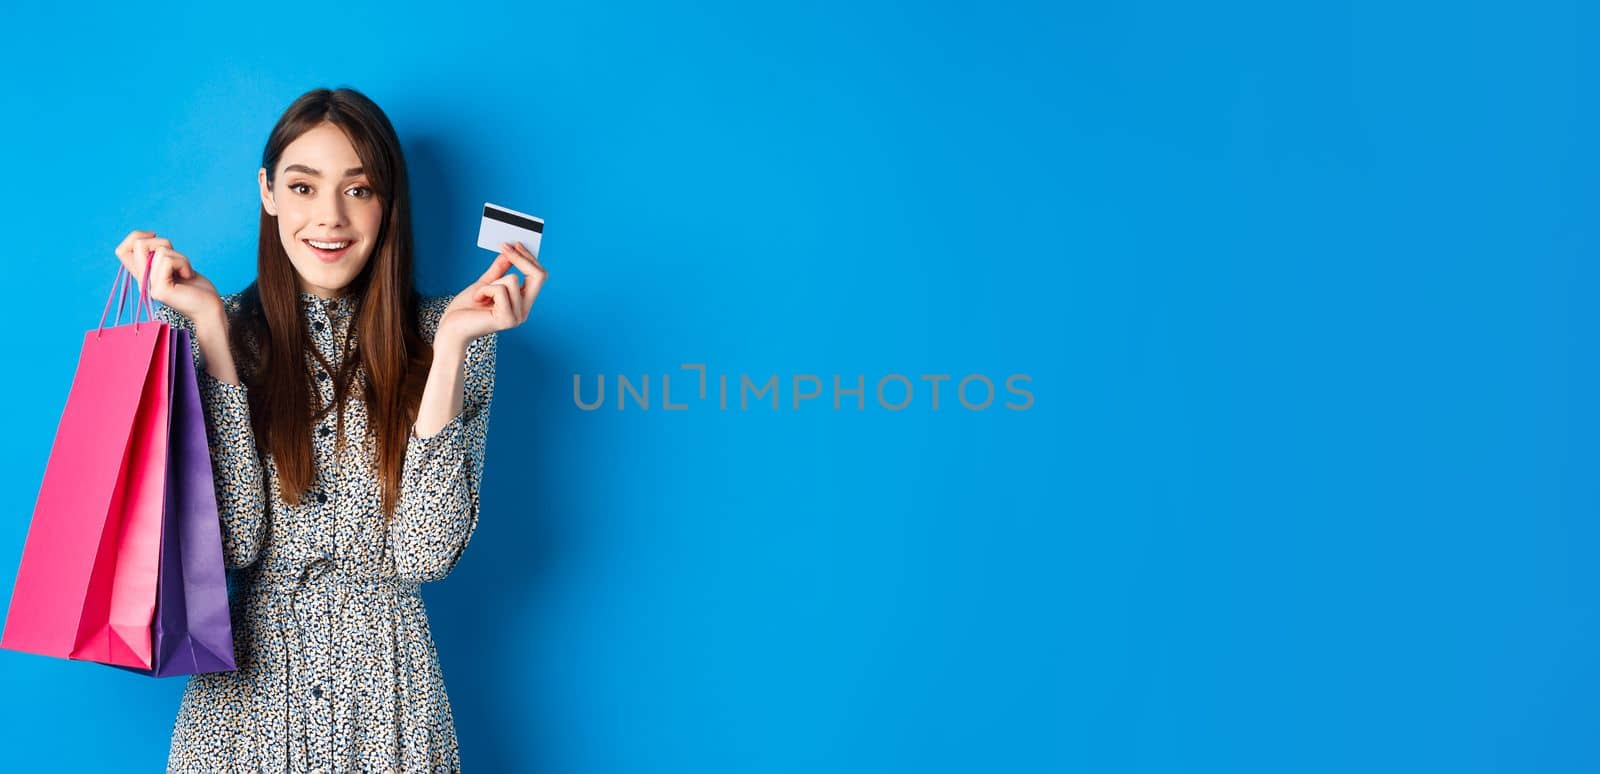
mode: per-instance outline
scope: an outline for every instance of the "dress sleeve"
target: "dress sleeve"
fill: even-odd
[[[262,464],[257,453],[245,386],[226,383],[212,376],[206,369],[192,321],[182,314],[161,304],[155,313],[158,318],[190,333],[191,356],[204,409],[216,497],[221,524],[225,566],[232,568],[246,567],[257,560],[264,537],[266,499]],[[223,299],[230,321],[237,311],[237,299]]]
[[[388,546],[397,578],[423,583],[448,576],[478,525],[480,491],[490,404],[494,386],[497,334],[488,334],[469,343],[464,360],[463,409],[435,434],[419,438],[413,424],[402,469],[401,492],[389,530]]]

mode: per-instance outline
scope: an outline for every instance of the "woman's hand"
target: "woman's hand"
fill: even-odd
[[[150,263],[149,292],[151,298],[175,310],[195,322],[222,313],[222,304],[219,293],[209,280],[194,270],[188,258],[173,248],[169,240],[157,237],[155,232],[137,230],[130,233],[115,249],[115,254],[142,287],[147,261],[153,251],[154,257]]]
[[[441,318],[434,342],[436,349],[441,345],[458,347],[457,352],[464,352],[467,344],[483,335],[516,327],[525,321],[548,273],[527,248],[519,242],[514,244],[502,243],[503,250],[495,259],[487,271],[473,284],[458,294],[446,308]],[[524,276],[506,273],[513,266],[521,270]]]

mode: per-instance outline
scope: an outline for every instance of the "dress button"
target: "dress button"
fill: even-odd
[[[325,328],[325,323],[321,321],[317,321],[314,325],[315,330],[319,332],[323,331]]]
[[[314,698],[321,699],[323,693],[320,685],[312,688],[311,690],[311,694]]]
[[[319,504],[326,504],[327,498],[325,494],[321,492],[317,492],[315,496]]]
[[[329,378],[329,374],[325,371],[319,371],[317,377],[320,380],[324,381]]]
[[[319,429],[318,433],[320,437],[321,436],[325,437],[332,432],[331,428],[324,426]]]

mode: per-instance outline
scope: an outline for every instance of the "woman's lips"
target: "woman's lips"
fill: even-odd
[[[353,240],[348,241],[344,248],[337,250],[325,250],[310,244],[309,240],[302,240],[313,252],[320,261],[327,263],[335,262],[345,255],[354,244]]]

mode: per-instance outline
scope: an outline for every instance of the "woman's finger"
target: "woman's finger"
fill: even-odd
[[[494,260],[486,271],[477,281],[480,284],[487,284],[492,282],[505,274],[512,264],[506,253],[502,252]]]
[[[524,257],[525,257],[538,268],[541,273],[545,273],[545,269],[536,256],[524,243],[518,242],[515,245]]]
[[[139,248],[136,252],[136,257],[141,260],[147,257],[148,253],[164,246],[169,248],[172,247],[170,240],[159,237],[154,237],[137,240],[135,244]]]
[[[519,266],[526,276],[521,295],[524,309],[530,309],[548,275],[542,264],[538,263],[537,258],[519,241],[516,245],[522,260]]]
[[[519,323],[525,317],[524,304],[522,300],[521,285],[522,278],[517,275],[508,274],[492,283],[506,286],[508,290],[508,295],[515,318]]]
[[[133,247],[133,243],[137,240],[156,236],[156,233],[152,231],[134,230],[127,235],[124,239],[120,241],[114,251],[119,257],[130,254]]]
[[[472,291],[472,299],[475,306],[481,309],[487,310],[491,309],[498,299],[493,290],[498,286],[494,283],[474,285]]]
[[[153,259],[150,264],[151,277],[148,282],[152,295],[158,292],[164,292],[174,285],[175,259],[176,252],[169,247],[160,247],[155,250]]]
[[[182,276],[184,271],[188,270],[190,264],[187,256],[171,248],[162,248],[157,251],[157,259],[163,261],[163,269],[159,275],[163,280],[174,282],[178,278]]]
[[[498,290],[503,296],[503,303],[497,305],[498,329],[503,330],[517,326],[519,319],[516,304],[512,297],[518,294],[514,289],[504,285],[498,285]]]
[[[485,286],[485,291],[493,300],[493,305],[490,311],[499,329],[508,328],[514,320],[510,297],[511,293],[510,289],[503,284],[492,284]]]
[[[501,298],[495,289],[504,288],[505,284],[498,281],[492,281],[486,285],[478,285],[477,301],[487,301],[491,304],[497,304]]]
[[[536,278],[542,281],[543,276],[546,272],[533,255],[523,244],[519,242],[514,244],[510,257],[519,269],[532,281]]]
[[[149,254],[163,246],[170,248],[171,242],[164,238],[148,238],[136,240],[132,258],[133,267],[129,270],[139,281],[143,282],[147,264],[149,260]]]
[[[186,279],[192,278],[194,274],[190,260],[183,254],[174,250],[168,253],[171,263],[171,270],[176,277]]]

